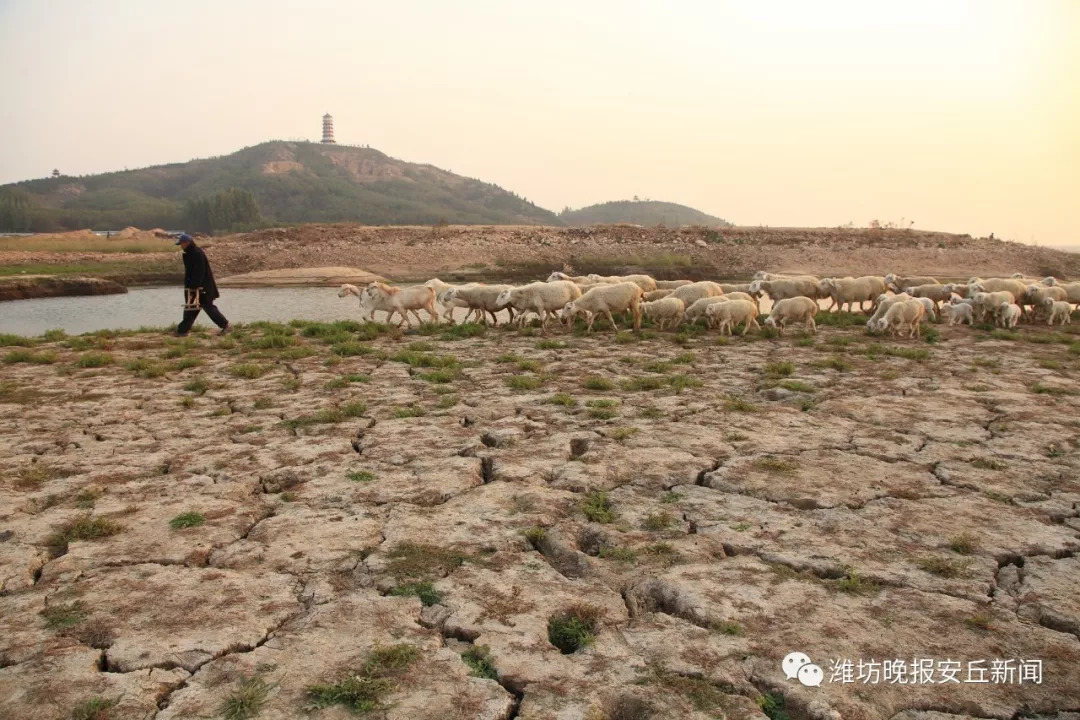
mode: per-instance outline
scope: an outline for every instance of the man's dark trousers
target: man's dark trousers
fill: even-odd
[[[184,311],[183,318],[177,329],[177,333],[182,334],[188,333],[201,310],[205,311],[207,315],[218,327],[223,329],[228,325],[228,321],[216,307],[213,300],[209,301],[200,299],[203,301],[199,308],[192,309]]]

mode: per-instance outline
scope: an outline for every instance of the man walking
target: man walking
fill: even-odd
[[[176,328],[175,334],[182,337],[187,335],[201,310],[205,310],[206,314],[221,330],[221,335],[230,331],[231,325],[214,304],[219,295],[211,268],[204,251],[196,245],[191,235],[181,233],[174,244],[182,246],[185,271],[185,307],[182,321]]]

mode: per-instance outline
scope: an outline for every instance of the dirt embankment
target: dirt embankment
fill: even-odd
[[[10,278],[0,278],[0,301],[52,297],[98,295],[127,293],[127,288],[115,281],[89,277],[51,276],[25,276]]]
[[[1080,255],[997,240],[917,230],[737,227],[718,230],[701,227],[671,229],[623,225],[576,228],[521,226],[380,227],[314,224],[207,239],[205,243],[218,277],[268,270],[333,266],[360,268],[397,280],[422,280],[436,275],[458,280],[470,277],[532,277],[568,265],[576,272],[648,271],[659,277],[745,277],[758,270],[795,271],[822,275],[899,274],[931,274],[947,277],[1006,275],[1016,272],[1034,275],[1080,276]],[[74,262],[124,263],[129,277],[142,266],[160,273],[163,263],[180,264],[174,253],[78,253],[78,257],[65,253],[0,251],[0,265],[30,263],[60,264]]]

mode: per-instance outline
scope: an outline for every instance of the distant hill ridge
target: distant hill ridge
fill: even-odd
[[[213,198],[225,196],[227,205],[242,206],[253,198],[260,216],[253,220],[250,212],[224,214],[233,230],[238,216],[252,228],[259,225],[318,222],[355,222],[373,225],[492,224],[507,225],[555,225],[618,222],[642,224],[726,224],[722,220],[674,203],[630,202],[607,203],[558,215],[494,184],[468,178],[429,165],[402,161],[371,148],[292,141],[269,141],[224,156],[83,177],[52,177],[0,186],[0,231],[49,231],[85,228],[184,227],[196,201],[204,202],[203,213],[212,212]],[[240,197],[225,192],[235,188],[244,191]]]

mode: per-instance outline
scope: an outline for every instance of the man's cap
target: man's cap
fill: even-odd
[[[179,245],[186,241],[193,241],[193,237],[185,233],[181,233],[174,244],[175,245]]]

